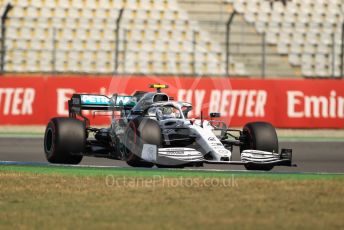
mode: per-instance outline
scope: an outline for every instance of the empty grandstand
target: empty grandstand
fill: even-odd
[[[344,19],[344,0],[295,0],[286,2],[257,0],[136,0],[18,0],[6,1],[0,0],[2,11],[9,2],[13,7],[9,12],[5,25],[6,31],[2,37],[5,45],[1,53],[4,59],[3,68],[4,73],[56,73],[124,74],[195,75],[270,76],[341,77],[342,47],[342,30]]]

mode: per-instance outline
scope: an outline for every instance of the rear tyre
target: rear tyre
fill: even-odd
[[[270,152],[278,153],[279,150],[278,139],[275,128],[269,123],[263,122],[253,122],[245,125],[243,129],[243,134],[245,139],[244,144],[240,149],[240,153],[241,152],[248,149],[265,151]],[[269,171],[275,166],[269,165],[245,165],[246,170],[256,170]]]
[[[124,142],[125,143],[127,162],[128,165],[134,167],[141,167],[150,168],[154,166],[154,163],[148,162],[144,160],[140,157],[144,144],[150,144],[160,146],[162,141],[161,134],[161,130],[158,124],[155,120],[144,118],[137,118],[130,122],[126,130]]]
[[[56,164],[79,164],[83,158],[82,154],[85,148],[86,140],[86,135],[85,126],[83,122],[73,118],[52,118],[46,128],[44,140],[44,147],[46,159],[51,163]]]

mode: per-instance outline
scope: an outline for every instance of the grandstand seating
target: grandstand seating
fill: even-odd
[[[225,74],[225,50],[222,42],[214,38],[214,34],[201,26],[198,20],[190,16],[190,12],[182,4],[192,0],[24,0],[9,0],[14,6],[7,22],[6,46],[7,48],[5,70],[9,72],[68,72],[105,74],[114,72],[114,64],[116,44],[115,22],[121,8],[125,8],[119,36],[119,73],[152,74],[201,74],[218,75]],[[339,76],[342,21],[344,21],[344,0],[289,0],[286,5],[274,0],[272,7],[269,1],[259,0],[212,0],[222,7],[223,18],[215,19],[223,23],[228,17],[230,10],[236,10],[248,24],[253,25],[257,34],[265,33],[268,47],[275,50],[283,59],[274,56],[275,61],[282,64],[293,72],[295,68],[301,67],[301,75],[310,77],[315,76],[325,77],[333,75]],[[230,57],[230,73],[237,75],[255,75],[252,69],[248,68],[248,62],[253,62],[254,69],[261,64],[261,60]],[[202,4],[209,4],[209,0],[194,1],[201,8]],[[0,0],[1,7],[8,1]],[[242,39],[239,35],[238,40]]]
[[[220,74],[224,72],[223,53],[219,45],[205,32],[200,29],[197,22],[189,20],[187,12],[180,8],[176,0],[161,0],[157,1],[145,0],[14,0],[10,2],[15,6],[9,16],[6,39],[7,50],[5,70],[9,72],[19,72],[23,71],[36,72],[42,71],[100,73],[112,73],[114,69],[115,34],[116,20],[121,8],[125,8],[120,31],[119,54],[119,73],[166,74]]]
[[[289,0],[285,6],[279,1],[273,1],[272,10],[269,1],[251,0],[226,0],[234,5],[235,10],[243,14],[247,21],[254,24],[258,33],[266,33],[268,43],[272,45],[277,45],[278,52],[282,55],[288,55],[289,63],[293,66],[301,66],[302,75],[308,77],[316,76],[321,77],[335,76],[339,77],[340,73],[340,62],[342,35],[342,24],[344,21],[344,2],[341,0]]]

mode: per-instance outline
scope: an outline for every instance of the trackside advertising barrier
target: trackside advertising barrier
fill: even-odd
[[[114,93],[130,95],[137,90],[144,91],[153,91],[147,87],[153,83],[168,84],[169,88],[162,91],[167,93],[176,100],[189,102],[193,103],[193,112],[191,116],[196,118],[201,116],[201,110],[206,118],[210,112],[220,112],[224,121],[231,126],[241,126],[248,122],[255,121],[267,121],[281,128],[344,128],[344,81],[338,80],[270,80],[238,79],[207,77],[161,77],[151,76],[81,77],[51,77],[0,77],[0,125],[45,125],[51,117],[60,116],[68,116],[68,109],[67,102],[73,93],[83,93],[104,94],[110,96]],[[110,119],[107,112],[97,113],[92,111],[87,114],[93,124],[102,125],[109,125]]]

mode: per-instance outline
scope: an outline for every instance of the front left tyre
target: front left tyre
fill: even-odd
[[[83,122],[79,120],[72,118],[52,118],[46,128],[44,140],[44,149],[46,158],[48,162],[55,164],[79,164],[83,158],[82,154],[84,151],[86,143],[86,135],[85,126]]]
[[[275,153],[279,153],[279,146],[277,134],[275,128],[272,124],[264,122],[252,122],[245,125],[243,129],[244,140],[244,145],[240,149],[240,153],[247,149],[265,151]],[[244,167],[249,170],[269,171],[273,169],[273,165],[265,165],[249,164]]]
[[[141,154],[144,144],[148,144],[160,146],[162,141],[161,130],[157,122],[151,119],[147,118],[137,118],[132,121],[130,121],[127,128],[125,132],[125,136],[124,140],[126,152],[127,161],[126,161],[129,166],[134,167],[139,167],[150,168],[154,166],[154,164],[146,161],[141,158]]]

